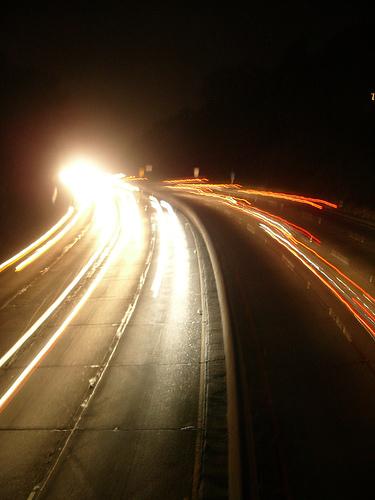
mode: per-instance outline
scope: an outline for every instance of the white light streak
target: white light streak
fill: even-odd
[[[126,220],[122,220],[121,224],[115,225],[113,221],[109,221],[109,225],[113,230],[117,229],[115,234],[112,233],[111,241],[108,245],[108,240],[90,259],[70,284],[53,304],[47,310],[39,319],[0,360],[0,366],[3,366],[10,358],[45,321],[75,287],[83,276],[93,267],[97,267],[102,266],[86,291],[72,310],[39,352],[20,374],[4,394],[0,397],[0,413],[18,389],[37,366],[52,348],[63,333],[67,327],[82,308],[92,293],[96,288],[104,276],[110,266],[121,253],[125,244],[129,241],[129,238],[120,238],[125,228]],[[138,208],[135,202],[133,195],[129,195],[126,202],[123,205],[124,210],[120,211],[120,216],[125,217],[132,213],[133,217]],[[135,231],[135,236],[139,235],[139,231],[135,230],[135,225],[141,223],[140,218],[133,218],[136,222],[132,225]],[[113,197],[113,205],[115,205],[115,201]]]
[[[155,209],[156,213],[159,230],[159,252],[158,257],[157,268],[151,288],[152,293],[154,298],[158,296],[162,280],[165,270],[167,258],[168,248],[168,234],[165,216],[165,214],[158,200],[154,197],[150,196],[151,205]]]

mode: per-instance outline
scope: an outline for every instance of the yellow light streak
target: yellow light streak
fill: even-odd
[[[97,250],[76,276],[59,296],[38,319],[20,338],[0,359],[0,369],[22,346],[56,310],[76,286],[82,278],[89,270],[98,259],[103,251],[103,247]]]
[[[80,300],[60,326],[50,338],[44,346],[27,366],[16,379],[0,399],[0,412],[4,409],[6,405],[27,378],[42,360],[45,356],[54,346],[67,327],[81,309],[102,279],[112,261],[115,253],[113,251],[109,259],[108,258],[96,277]],[[103,251],[103,258],[105,258],[110,250],[110,246],[107,246]]]
[[[140,217],[137,218],[135,212],[138,208],[132,193],[126,194],[126,199],[122,199],[122,209],[115,212],[120,215],[122,219],[121,223],[115,225],[113,221],[109,225],[116,234],[112,233],[111,238],[111,242],[106,241],[100,248],[90,259],[80,272],[54,303],[39,319],[0,360],[0,367],[3,366],[45,321],[73,289],[84,275],[92,268],[98,268],[102,265],[94,279],[84,294],[73,309],[44,346],[10,386],[0,399],[0,412],[5,408],[8,403],[28,377],[48,353],[52,349],[67,327],[82,308],[94,290],[95,290],[110,266],[122,253],[124,246],[130,241],[140,235],[140,230],[135,226],[142,223]],[[133,217],[133,222],[130,227],[130,238],[127,234],[124,239],[124,234],[126,221],[124,217]],[[114,193],[113,194],[113,205],[115,204]]]
[[[80,209],[65,227],[51,239],[47,241],[44,245],[38,248],[35,252],[25,259],[18,264],[15,269],[16,272],[20,272],[29,265],[36,260],[51,248],[67,234],[76,224],[82,215],[83,212]]]
[[[104,210],[104,215],[97,226],[98,231],[98,240],[100,244],[97,250],[70,283],[59,296],[22,336],[0,359],[0,369],[42,325],[62,303],[77,285],[99,258],[100,255],[115,229],[114,219],[116,214],[114,205],[116,205],[112,199],[112,211],[106,206],[102,205],[98,206]],[[123,212],[128,218],[132,220],[132,227],[135,227],[136,223],[140,224],[140,220],[136,218],[134,209],[130,212]],[[130,197],[133,201],[133,196]]]
[[[53,226],[45,233],[36,240],[19,252],[1,264],[0,265],[0,273],[6,269],[34,250],[51,236],[71,218],[75,210],[71,205],[64,216]]]

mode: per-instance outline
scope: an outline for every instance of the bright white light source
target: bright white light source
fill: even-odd
[[[61,181],[72,193],[77,203],[81,205],[86,205],[103,196],[104,192],[109,185],[110,184],[111,176],[102,172],[93,162],[84,158],[79,158],[68,165],[61,171],[59,177]]]

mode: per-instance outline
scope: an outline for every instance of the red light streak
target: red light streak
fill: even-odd
[[[231,208],[261,220],[261,227],[265,224],[264,228],[270,227],[267,231],[275,240],[295,256],[336,296],[365,328],[375,337],[375,329],[368,320],[374,321],[375,315],[351,295],[359,292],[374,305],[375,299],[371,295],[352,279],[314,249],[298,239],[287,230],[288,227],[300,232],[312,242],[320,244],[320,240],[306,229],[288,220],[252,205],[249,200],[231,195],[219,193],[213,190],[221,187],[233,189],[233,185],[217,185],[213,184],[197,185],[192,184],[187,186],[180,185],[170,186],[176,189],[183,189],[198,195],[215,198]],[[337,205],[325,200],[310,198],[304,196],[253,190],[241,190],[241,192],[273,197],[303,203],[322,210],[324,206],[337,209]],[[349,290],[350,301],[337,290],[341,288],[337,285],[337,289],[323,276],[326,272],[315,269],[313,265],[319,266],[311,261],[307,255],[302,250],[298,250],[299,245],[337,274],[329,278],[333,281],[340,276],[354,288],[352,289],[342,282]],[[363,314],[367,315],[370,320],[364,319]],[[274,234],[276,230],[280,235]]]
[[[316,269],[303,258],[299,255],[297,251],[284,242],[279,239],[276,234],[271,234],[273,233],[268,231],[266,232],[283,246],[291,253],[312,272],[315,276],[327,286],[330,290],[349,310],[364,327],[368,330],[371,335],[375,338],[375,328],[371,325],[363,318],[358,313],[352,306],[349,301],[336,290],[322,275],[318,273]],[[357,302],[356,299],[353,298],[353,301]]]

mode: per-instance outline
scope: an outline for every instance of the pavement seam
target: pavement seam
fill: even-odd
[[[129,305],[120,323],[106,354],[107,360],[104,366],[99,369],[95,378],[95,384],[89,388],[83,401],[78,408],[75,423],[59,452],[53,464],[48,471],[44,479],[37,484],[30,493],[29,498],[37,498],[44,494],[45,489],[56,472],[59,465],[75,432],[79,429],[79,424],[102,379],[108,368],[109,364],[113,357],[116,351],[124,332],[128,326],[137,304],[147,277],[151,264],[155,246],[155,236],[152,235],[148,254],[146,258],[146,264],[138,282],[138,286],[132,301]]]

